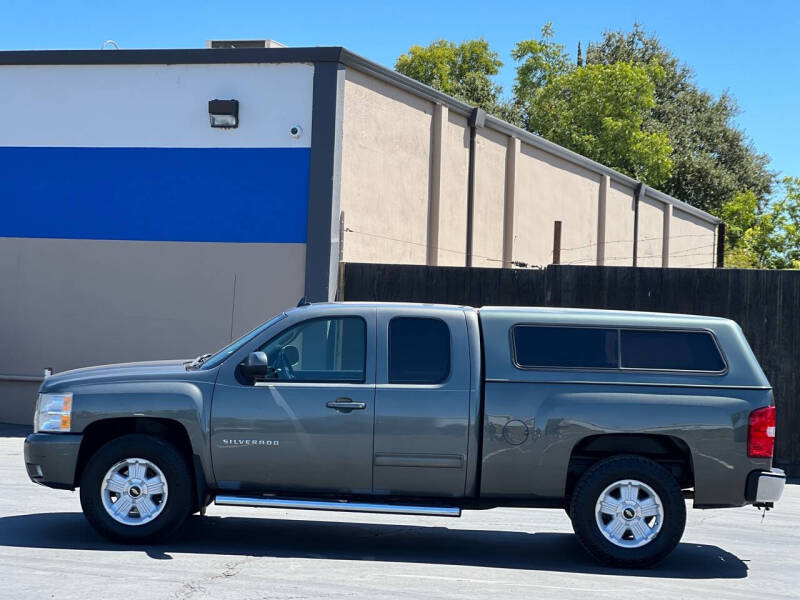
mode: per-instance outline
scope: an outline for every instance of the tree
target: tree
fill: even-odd
[[[726,225],[726,264],[731,267],[746,268],[800,268],[800,177],[784,177],[781,182],[782,197],[761,204],[756,194],[751,191],[736,193],[733,198],[722,207],[720,215]]]
[[[569,56],[565,51],[564,46],[553,41],[554,34],[551,23],[546,23],[541,30],[541,38],[526,40],[517,43],[511,54],[513,59],[518,63],[514,89],[514,99],[517,104],[522,105],[532,102],[534,97],[539,91],[558,77],[570,72],[574,66]]]
[[[395,69],[399,72],[475,106],[481,107],[488,112],[497,114],[503,111],[502,87],[492,79],[503,65],[496,52],[491,50],[488,43],[483,39],[465,41],[458,44],[442,39],[423,47],[418,45],[411,47],[408,52],[397,59]]]
[[[572,61],[562,45],[554,42],[552,26],[548,23],[541,29],[541,38],[518,42],[511,55],[519,64],[514,88],[515,100],[521,112],[523,126],[528,130],[597,161],[620,170],[653,186],[661,186],[669,177],[672,166],[669,156],[672,150],[663,132],[644,131],[643,126],[655,104],[654,94],[656,81],[663,77],[663,69],[655,62],[645,67],[625,63],[579,66]]]
[[[647,69],[624,63],[611,65],[594,65],[575,68],[568,73],[557,77],[538,91],[527,103],[526,112],[530,129],[546,138],[592,159],[615,168],[652,186],[660,187],[669,176],[672,165],[670,158],[671,149],[666,134],[643,131],[642,125],[654,103],[652,78],[657,77],[660,68],[656,65]]]
[[[664,47],[656,36],[647,33],[638,23],[631,32],[615,31],[604,32],[602,41],[588,45],[585,64],[606,65],[625,63],[646,66],[655,62],[662,67],[664,76],[655,81],[655,105],[643,125],[645,130],[666,133],[672,148],[673,169],[661,190],[700,208],[716,214],[742,190],[750,190],[761,204],[767,201],[775,178],[768,168],[769,157],[756,152],[744,133],[733,122],[739,110],[732,96],[726,92],[716,97],[696,86],[694,72]]]
[[[494,79],[503,63],[483,38],[455,44],[443,39],[424,47],[414,46],[396,61],[397,70],[523,128],[641,180],[729,222],[730,261],[744,265],[776,267],[798,265],[798,179],[783,179],[784,196],[778,201],[771,195],[777,175],[769,170],[769,156],[757,152],[743,131],[734,124],[739,107],[728,92],[715,96],[697,86],[694,72],[661,44],[660,40],[636,23],[631,31],[606,31],[600,41],[579,48],[576,61],[554,39],[552,24],[545,24],[538,39],[522,40],[510,53],[518,66],[511,100],[504,99]]]

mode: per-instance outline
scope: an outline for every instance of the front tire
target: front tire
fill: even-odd
[[[570,512],[574,530],[581,543],[590,555],[602,564],[626,568],[640,568],[652,565],[666,557],[680,541],[685,527],[686,509],[682,491],[674,477],[665,469],[653,461],[640,456],[616,456],[598,462],[581,477],[573,491]]]
[[[192,477],[187,462],[178,450],[166,441],[147,435],[134,434],[123,436],[104,445],[89,460],[83,472],[80,483],[80,499],[84,514],[91,525],[103,536],[113,541],[124,543],[151,543],[165,539],[181,526],[192,508]]]

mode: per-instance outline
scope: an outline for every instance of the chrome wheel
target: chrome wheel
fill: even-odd
[[[145,524],[156,518],[163,510],[166,504],[168,494],[167,481],[161,470],[150,461],[139,458],[129,458],[115,464],[106,474],[101,484],[101,495],[102,503],[106,511],[113,519],[122,524],[134,526]]]
[[[624,479],[607,486],[597,500],[595,513],[597,526],[604,537],[617,546],[624,548],[636,548],[644,546],[653,540],[662,528],[664,517],[664,509],[660,498],[650,486],[638,480]]]

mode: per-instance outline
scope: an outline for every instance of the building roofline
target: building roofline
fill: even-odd
[[[202,64],[305,63],[337,62],[361,71],[436,103],[447,106],[449,110],[466,117],[470,115],[474,107],[415,80],[341,47],[297,47],[293,48],[230,48],[103,50],[44,50],[0,51],[0,66],[85,65]],[[636,179],[495,117],[487,116],[485,127],[516,138],[543,151],[578,165],[598,175],[607,175],[611,180],[635,189],[639,183]],[[648,186],[645,197],[669,204],[682,211],[709,223],[718,224],[720,219],[683,201]]]
[[[22,50],[0,51],[0,66],[75,65],[133,65],[156,64],[224,64],[247,63],[291,63],[338,62],[343,52],[342,47],[307,47],[305,48],[209,48],[187,49],[142,49],[120,50]]]
[[[448,109],[468,118],[474,107],[402,74],[342,48],[340,61],[347,65],[394,84],[410,92],[434,102],[448,106]],[[487,114],[485,123],[486,127],[513,137],[553,155],[579,165],[592,172],[602,175],[608,175],[610,179],[635,189],[640,182],[633,178],[539,136]],[[685,202],[653,188],[647,187],[645,196],[661,202],[671,204],[680,210],[708,222],[718,224],[722,220]]]

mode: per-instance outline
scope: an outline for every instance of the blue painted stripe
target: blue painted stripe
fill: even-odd
[[[308,148],[110,148],[0,147],[0,237],[66,238],[159,241],[248,242],[305,243],[306,237],[310,152]]]

